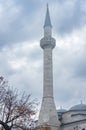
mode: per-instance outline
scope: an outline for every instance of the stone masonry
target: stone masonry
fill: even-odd
[[[52,51],[55,46],[55,42],[56,42],[54,38],[52,38],[52,27],[49,14],[49,9],[47,5],[47,10],[46,15],[44,27],[44,36],[40,41],[40,45],[43,50],[43,57],[44,55],[43,60],[44,63],[43,68],[43,95],[41,108],[39,116],[38,125],[39,126],[48,126],[52,129],[50,130],[58,130],[60,125],[60,123],[58,119],[57,113],[54,101],[53,92],[53,70],[52,55]]]

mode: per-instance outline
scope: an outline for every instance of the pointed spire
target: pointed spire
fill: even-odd
[[[52,28],[50,17],[49,12],[48,2],[47,4],[47,8],[46,15],[45,19],[44,28],[48,26]]]

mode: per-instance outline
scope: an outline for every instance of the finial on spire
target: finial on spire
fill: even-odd
[[[50,17],[49,12],[48,2],[47,4],[47,8],[46,15],[45,19],[44,28],[48,26],[52,28]]]

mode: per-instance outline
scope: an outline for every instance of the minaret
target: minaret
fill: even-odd
[[[54,101],[53,92],[53,71],[52,56],[52,51],[55,46],[56,41],[54,40],[56,39],[52,38],[52,27],[50,18],[48,5],[47,4],[47,9],[46,14],[44,26],[44,36],[40,41],[40,45],[43,50],[43,57],[44,55],[43,60],[44,64],[43,67],[43,95],[41,109],[39,115],[38,125],[41,126],[45,127],[48,126],[52,129],[50,130],[58,130],[59,126],[60,126],[60,122],[59,122],[56,109]]]

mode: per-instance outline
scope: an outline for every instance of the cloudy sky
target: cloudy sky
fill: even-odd
[[[24,91],[27,93],[31,93],[33,97],[38,99],[41,103],[42,95],[42,87],[43,81],[42,82],[43,71],[42,73],[43,65],[43,52],[40,46],[40,40],[43,36],[43,26],[45,17],[46,9],[46,3],[49,2],[49,7],[51,19],[53,27],[53,37],[57,40],[56,47],[53,51],[53,55],[54,87],[54,95],[57,108],[60,108],[60,106],[67,109],[76,104],[80,104],[81,99],[83,103],[86,103],[86,0],[0,0],[0,75],[4,76],[9,82],[12,86],[19,89],[19,91]]]

